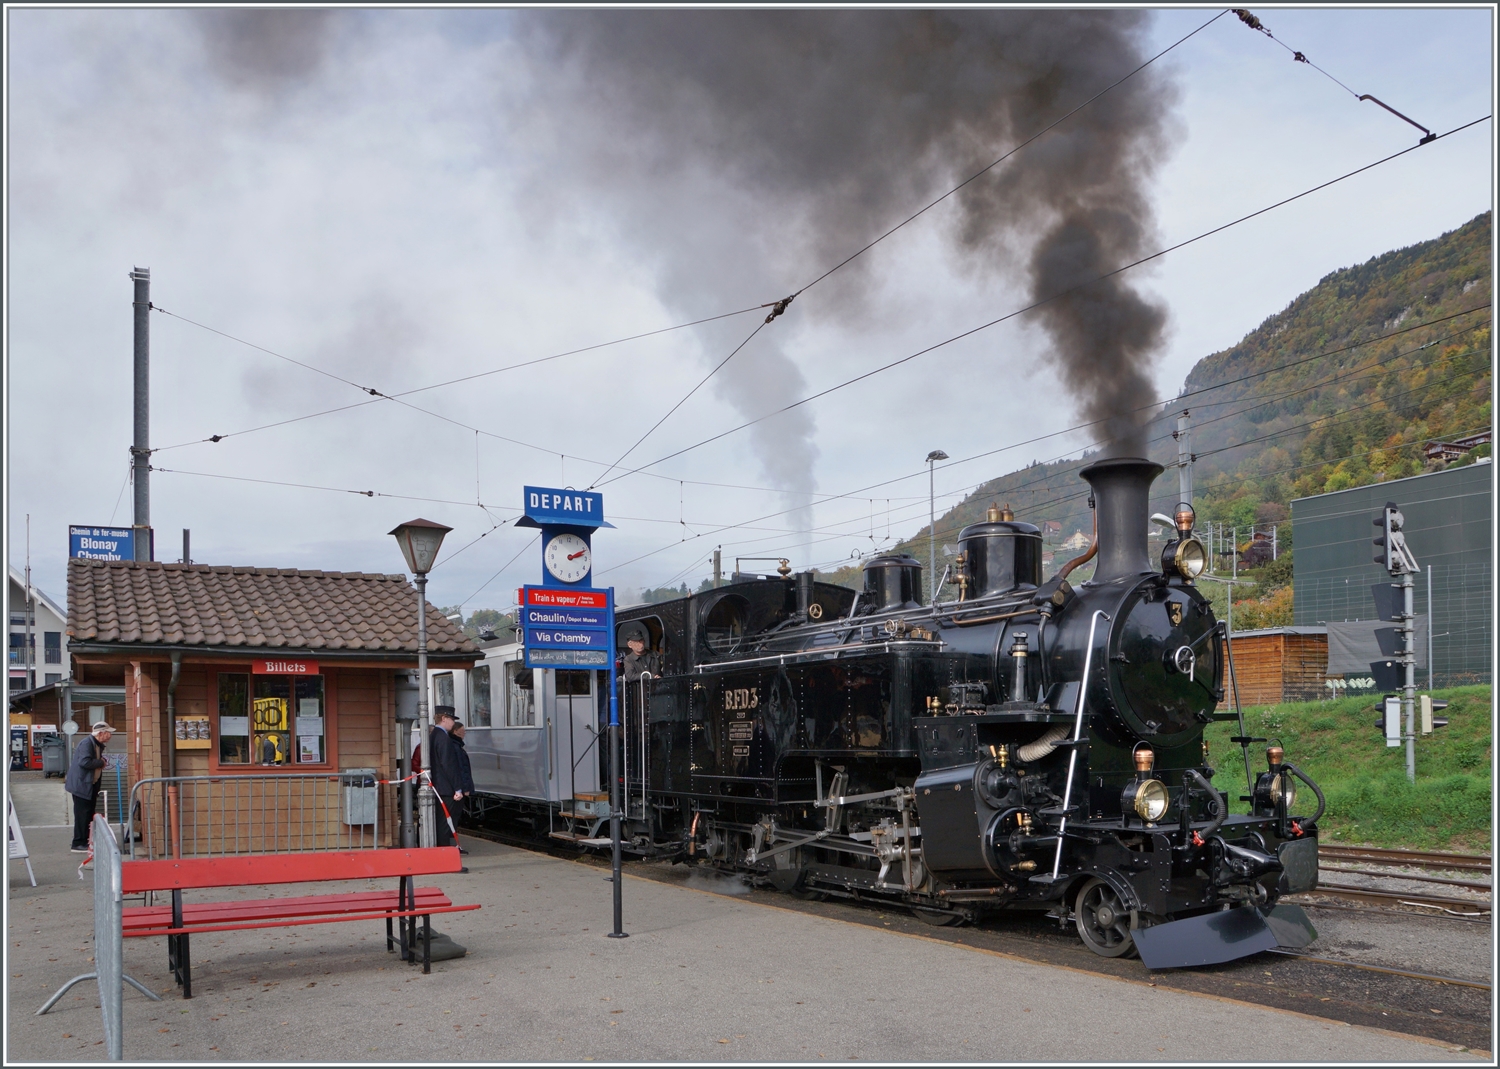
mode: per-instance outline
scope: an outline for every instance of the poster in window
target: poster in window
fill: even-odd
[[[300,715],[295,719],[296,732],[298,736],[322,736],[324,732],[324,719],[319,716],[312,716]]]
[[[299,736],[299,761],[306,763],[318,763],[321,759],[321,736]]]
[[[288,702],[286,698],[273,697],[269,698],[258,698],[253,701],[252,709],[254,728],[255,732],[286,731],[288,724]]]

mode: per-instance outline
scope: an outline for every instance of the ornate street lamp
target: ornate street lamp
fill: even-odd
[[[937,585],[938,580],[935,568],[935,518],[934,465],[936,461],[950,459],[947,453],[939,449],[929,453],[926,458],[929,468],[930,523],[929,527],[930,539],[929,583],[931,590],[930,602],[935,605],[938,596]]]
[[[444,537],[453,528],[419,518],[402,524],[389,533],[397,539],[409,570],[414,574],[417,593],[418,633],[418,723],[423,725],[424,738],[430,737],[431,728],[428,701],[426,604],[425,592],[428,573],[434,565]],[[417,846],[413,816],[413,794],[410,778],[410,739],[407,731],[398,748],[401,788],[401,838],[403,847],[409,848]]]

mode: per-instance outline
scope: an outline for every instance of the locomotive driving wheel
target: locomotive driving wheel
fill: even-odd
[[[1135,948],[1130,926],[1130,911],[1112,886],[1102,878],[1091,878],[1082,887],[1077,895],[1074,913],[1077,931],[1084,944],[1095,954],[1105,957],[1120,957],[1132,953]]]

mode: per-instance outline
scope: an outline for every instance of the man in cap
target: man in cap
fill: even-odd
[[[439,705],[434,707],[434,725],[430,733],[425,759],[431,783],[448,812],[456,819],[463,794],[463,777],[461,759],[450,735],[455,719],[453,706]],[[436,846],[453,846],[453,835],[441,806],[435,815],[436,833]]]
[[[100,790],[103,770],[107,764],[104,755],[105,748],[113,733],[112,726],[103,720],[92,724],[91,733],[76,745],[65,781],[65,789],[73,798],[74,828],[71,848],[72,852],[87,852],[89,848],[90,826]]]
[[[647,632],[639,623],[631,623],[622,630],[627,650],[623,658],[624,681],[628,684],[636,683],[642,675],[648,673],[654,678],[660,675],[660,657],[655,651],[647,651]]]

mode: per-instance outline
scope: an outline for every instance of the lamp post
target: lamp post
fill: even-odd
[[[431,728],[428,701],[426,604],[425,592],[428,573],[434,564],[444,537],[453,528],[419,518],[402,524],[389,533],[397,539],[409,570],[414,574],[417,593],[418,633],[418,723],[423,725],[424,738],[428,737]],[[412,785],[410,779],[410,740],[407,732],[407,738],[398,740],[399,772],[401,780],[401,843],[404,848],[417,846],[414,823]]]
[[[935,568],[936,557],[935,552],[935,512],[934,467],[936,461],[949,459],[948,454],[940,449],[929,453],[926,458],[929,468],[929,501],[930,507],[929,540],[930,544],[929,579],[931,586],[930,603],[935,605],[937,596],[937,580]]]

